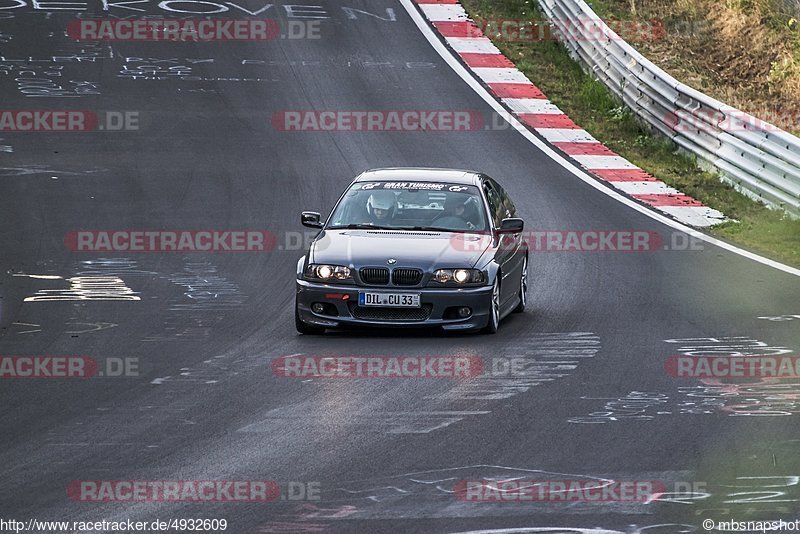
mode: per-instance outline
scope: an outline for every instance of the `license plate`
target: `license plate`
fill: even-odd
[[[385,307],[420,308],[420,293],[388,293],[366,292],[359,292],[359,305],[366,307],[372,306]]]

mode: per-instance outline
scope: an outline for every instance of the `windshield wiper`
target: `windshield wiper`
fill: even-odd
[[[423,226],[407,226],[403,227],[398,227],[398,229],[414,231],[429,231],[442,232],[465,233],[480,233],[481,231],[477,229],[460,228],[458,229],[441,227]]]
[[[412,231],[451,231],[441,227],[423,226],[404,226],[402,227],[398,227],[398,229]]]
[[[353,224],[332,226],[328,227],[329,230],[338,229],[356,229],[379,230],[394,230],[398,228],[392,227],[383,226],[361,223],[351,223]]]

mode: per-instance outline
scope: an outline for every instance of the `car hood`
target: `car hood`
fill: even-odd
[[[446,232],[370,230],[328,230],[320,233],[310,247],[309,263],[323,263],[350,266],[357,268],[365,266],[388,266],[387,260],[396,259],[395,267],[415,267],[429,272],[435,268],[454,267],[472,268],[489,245],[485,235]]]

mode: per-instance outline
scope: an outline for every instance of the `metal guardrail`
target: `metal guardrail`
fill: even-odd
[[[570,54],[585,66],[643,120],[685,150],[697,156],[698,161],[716,169],[723,178],[745,194],[774,207],[782,208],[795,217],[800,217],[800,138],[712,98],[681,83],[648,60],[629,45],[604,23],[583,0],[537,0]]]

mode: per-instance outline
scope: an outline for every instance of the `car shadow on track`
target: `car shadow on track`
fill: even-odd
[[[536,311],[527,310],[523,313],[512,314],[504,318],[497,333],[493,336],[480,332],[446,331],[436,327],[418,328],[389,328],[371,327],[357,328],[353,327],[327,331],[324,335],[302,336],[298,337],[312,339],[323,339],[327,338],[338,339],[346,338],[357,339],[384,338],[420,338],[424,339],[453,338],[466,338],[473,337],[477,339],[483,338],[492,339],[507,333],[514,335],[518,335],[521,328],[526,328],[525,326],[536,320],[537,316]]]

